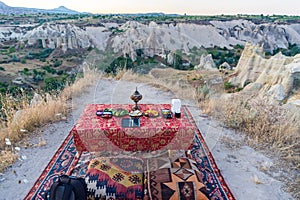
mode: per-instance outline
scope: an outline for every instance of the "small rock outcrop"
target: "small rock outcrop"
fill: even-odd
[[[206,55],[202,54],[200,58],[200,61],[199,65],[198,65],[193,68],[198,69],[202,69],[213,70],[217,70],[217,69],[211,54]]]
[[[230,70],[233,68],[226,62],[222,63],[219,67],[219,69],[223,69]]]
[[[43,101],[41,95],[37,94],[39,93],[34,93],[34,95],[30,102],[30,106],[33,107],[38,105]]]

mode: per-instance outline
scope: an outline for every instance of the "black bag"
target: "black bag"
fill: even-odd
[[[53,183],[50,189],[49,196],[48,200],[86,200],[87,198],[87,186],[84,179],[65,175],[61,175],[56,182]]]

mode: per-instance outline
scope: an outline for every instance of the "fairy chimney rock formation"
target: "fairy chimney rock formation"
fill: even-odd
[[[236,75],[232,77],[229,81],[233,84],[240,87],[245,87],[244,90],[251,90],[256,89],[263,96],[268,97],[274,100],[281,102],[291,97],[299,92],[300,86],[300,54],[296,55],[292,57],[285,56],[279,53],[269,58],[265,58],[262,48],[256,45],[246,44],[245,48],[242,54],[235,71]]]
[[[213,70],[217,70],[217,69],[211,54],[206,55],[202,54],[200,58],[200,62],[199,65],[195,66],[195,69],[202,69]]]

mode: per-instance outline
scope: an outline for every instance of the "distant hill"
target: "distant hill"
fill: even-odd
[[[0,14],[6,15],[10,15],[12,14],[16,15],[25,14],[31,14],[44,13],[48,13],[67,14],[81,14],[80,12],[73,10],[67,8],[63,6],[57,7],[59,8],[49,9],[30,8],[20,7],[13,7],[9,6],[4,3],[0,1]]]
[[[165,16],[172,17],[177,17],[181,15],[177,14],[166,14],[161,12],[157,13],[159,12],[154,12],[152,13],[133,13],[121,14],[117,14],[115,15],[126,16],[134,16],[138,17],[142,16],[157,17]]]

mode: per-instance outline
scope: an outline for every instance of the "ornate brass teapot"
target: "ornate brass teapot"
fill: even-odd
[[[136,91],[130,96],[131,100],[133,100],[135,103],[135,107],[134,105],[133,110],[139,110],[139,106],[137,104],[142,98],[142,94],[139,93],[137,89],[137,88],[136,86]]]

